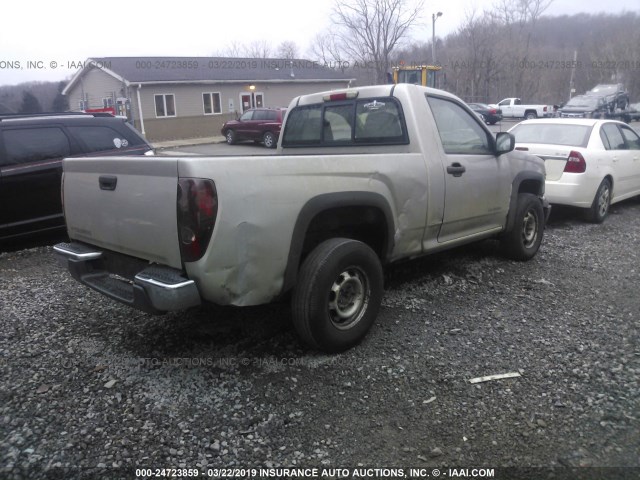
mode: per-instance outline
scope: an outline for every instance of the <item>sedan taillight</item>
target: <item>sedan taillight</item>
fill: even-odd
[[[204,254],[211,238],[217,215],[218,205],[217,193],[214,182],[208,179],[194,178],[181,178],[178,180],[177,207],[178,232],[181,256],[183,262],[191,262],[199,260]]]
[[[565,165],[564,172],[569,173],[584,173],[586,169],[586,162],[584,158],[580,153],[575,151],[571,151],[568,157]]]

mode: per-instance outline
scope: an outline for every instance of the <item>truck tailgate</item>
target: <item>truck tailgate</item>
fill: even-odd
[[[73,158],[64,160],[63,196],[65,217],[70,238],[100,247],[177,268],[181,267],[176,215],[177,181],[177,159],[157,157],[126,157],[90,158]]]

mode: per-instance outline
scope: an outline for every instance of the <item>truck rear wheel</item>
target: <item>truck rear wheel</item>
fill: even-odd
[[[502,239],[502,246],[507,257],[516,260],[529,260],[537,253],[543,237],[544,225],[544,213],[540,199],[535,194],[524,193],[518,194],[518,202],[516,206],[516,216],[512,228]]]
[[[334,238],[321,243],[312,251],[302,264],[292,299],[292,310],[294,326],[302,339],[311,346],[325,352],[332,353],[343,351],[353,346],[362,340],[373,324],[378,313],[383,293],[383,275],[381,263],[374,251],[368,245],[355,240],[344,238]]]
[[[525,113],[525,119],[529,120],[532,119],[536,119],[537,117],[537,113],[533,111],[529,111]]]

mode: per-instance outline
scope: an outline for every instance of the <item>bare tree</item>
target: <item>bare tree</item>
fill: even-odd
[[[244,45],[239,42],[234,40],[220,49],[216,50],[212,53],[213,56],[224,57],[240,57],[244,56],[246,48]]]
[[[268,58],[271,56],[272,48],[269,42],[265,40],[259,40],[251,42],[245,49],[245,56],[252,58]]]
[[[489,15],[502,24],[508,42],[502,47],[506,47],[505,56],[513,67],[508,69],[509,77],[505,83],[521,96],[527,98],[535,94],[540,80],[538,75],[531,75],[531,71],[527,67],[531,62],[531,42],[539,19],[552,3],[554,0],[500,0]]]
[[[270,57],[272,52],[272,48],[269,42],[265,40],[257,40],[248,44],[244,44],[237,41],[233,41],[220,49],[213,52],[213,56],[237,58],[243,57],[252,58],[259,58],[261,59]]]
[[[295,59],[298,55],[298,49],[296,44],[292,41],[284,41],[277,47],[276,55],[278,58],[291,60]]]
[[[395,48],[406,38],[412,26],[416,23],[423,5],[422,1],[412,8],[408,7],[408,0],[337,0],[333,10],[334,21],[337,28],[335,33],[320,47],[333,56],[342,59],[346,58],[370,66],[375,70],[375,83],[386,83],[387,75],[391,64],[390,57]],[[332,53],[333,47],[339,51]]]
[[[347,62],[341,49],[338,43],[338,38],[333,33],[320,33],[315,36],[310,48],[308,55],[315,59],[330,67],[335,67],[337,65],[343,66]]]

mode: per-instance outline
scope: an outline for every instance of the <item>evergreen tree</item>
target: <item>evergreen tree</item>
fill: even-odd
[[[32,93],[28,91],[24,91],[23,96],[21,107],[19,113],[39,113],[43,111],[40,103],[38,99]]]
[[[64,81],[60,81],[58,85],[58,92],[52,103],[51,112],[63,112],[69,110],[68,98],[61,93],[65,86],[66,85]]]

